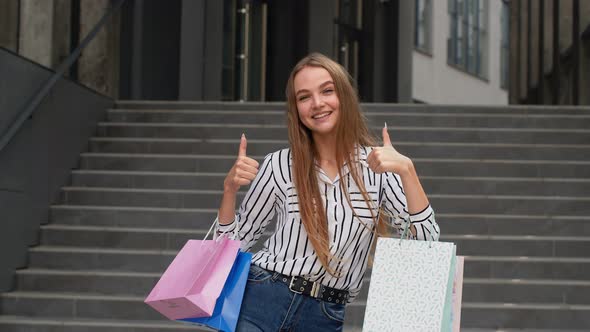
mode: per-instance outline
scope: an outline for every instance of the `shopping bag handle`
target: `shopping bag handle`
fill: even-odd
[[[401,236],[400,237],[399,245],[401,246],[402,240],[407,239],[407,240],[411,240],[410,235],[410,231],[409,231],[411,223],[411,221],[409,217],[403,219],[404,228]],[[432,233],[428,233],[430,234],[430,238],[428,240],[429,244],[429,248],[433,247],[432,246],[432,242],[434,241],[434,236]]]
[[[206,240],[209,236],[209,235],[214,228],[217,222],[217,220],[215,220],[212,224],[205,236],[203,240]]]
[[[218,218],[216,218],[214,222],[212,224],[205,236],[203,240],[205,240],[207,239],[209,235],[218,223]],[[233,232],[233,236],[232,240],[234,240],[238,238],[238,234],[239,224],[237,220],[236,221],[236,225]],[[223,233],[218,239],[224,236],[226,236],[227,233]]]

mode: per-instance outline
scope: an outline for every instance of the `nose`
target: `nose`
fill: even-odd
[[[323,100],[320,95],[316,94],[315,94],[311,96],[313,104],[312,106],[316,109],[322,107],[324,103]]]

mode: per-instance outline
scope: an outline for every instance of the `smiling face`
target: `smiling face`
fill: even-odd
[[[312,133],[312,135],[326,136],[335,134],[335,130],[340,116],[340,102],[337,95],[333,79],[327,70],[321,67],[310,66],[306,66],[298,72],[294,78],[293,84],[294,88],[298,114],[301,121]]]

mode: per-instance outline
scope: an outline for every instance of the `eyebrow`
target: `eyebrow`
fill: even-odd
[[[333,84],[334,84],[333,81],[329,80],[327,81],[326,81],[319,86],[320,89],[328,85]],[[305,92],[309,92],[309,90],[305,89],[301,89],[296,92],[295,95],[299,95],[301,93]]]

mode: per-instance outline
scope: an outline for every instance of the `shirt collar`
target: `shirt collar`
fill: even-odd
[[[355,158],[353,159],[353,163],[358,162],[360,165],[368,168],[367,157],[369,152],[369,148],[363,146],[355,145]],[[328,176],[321,168],[317,160],[314,161],[316,170],[318,174],[320,180],[328,184],[336,184],[340,180],[340,176],[337,174],[333,182]],[[348,163],[346,163],[342,166],[341,170],[342,178],[350,173],[350,169]]]

